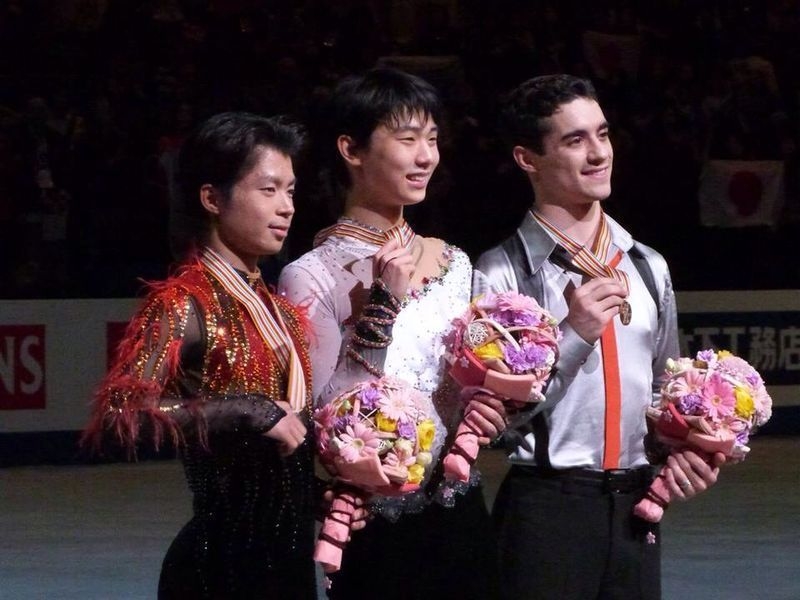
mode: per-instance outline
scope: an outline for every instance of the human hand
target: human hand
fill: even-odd
[[[390,240],[381,247],[373,257],[373,279],[381,278],[396,299],[402,299],[406,294],[411,278],[415,271],[415,265],[411,254],[409,250],[401,246],[397,240]]]
[[[287,401],[277,401],[276,404],[287,413],[283,418],[282,418],[271,428],[263,434],[266,437],[275,440],[278,444],[279,454],[282,456],[289,456],[304,442],[306,434],[306,427],[291,407]]]
[[[711,463],[695,452],[688,449],[674,451],[667,459],[668,468],[664,470],[664,475],[667,486],[673,497],[683,500],[687,500],[699,493],[704,491],[716,483],[720,466],[726,462],[725,456],[721,453],[715,453],[711,458]]]
[[[590,344],[594,344],[600,337],[608,322],[618,314],[620,306],[627,295],[625,287],[614,278],[599,277],[591,279],[579,287],[571,289],[567,294],[569,309],[566,320],[579,336]]]
[[[466,405],[464,420],[479,434],[478,443],[482,445],[486,445],[505,431],[506,426],[506,416],[505,403],[502,399],[486,391],[476,391]]]

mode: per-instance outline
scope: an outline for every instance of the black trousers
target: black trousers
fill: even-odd
[[[533,468],[513,466],[503,482],[497,496],[492,514],[497,536],[503,597],[512,600],[589,600],[593,599],[656,600],[660,598],[660,534],[658,524],[647,523],[633,515],[633,507],[643,496],[651,480],[650,470],[620,472],[617,483],[603,480],[601,475],[582,472],[544,472]]]
[[[499,598],[497,575],[497,557],[490,519],[480,487],[474,487],[464,497],[458,497],[454,507],[448,508],[432,503],[421,514],[404,514],[395,524],[379,517],[354,534],[344,549],[342,569],[331,577],[332,586],[327,595],[333,600],[442,600],[449,597],[464,600],[491,600]]]

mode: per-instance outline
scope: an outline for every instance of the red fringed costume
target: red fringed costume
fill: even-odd
[[[144,304],[129,326],[114,364],[96,393],[93,415],[83,439],[98,450],[110,436],[134,455],[137,443],[150,442],[157,447],[166,441],[178,446],[193,497],[194,516],[175,539],[164,560],[159,587],[159,598],[210,598],[315,597],[315,579],[312,558],[314,533],[312,444],[308,439],[293,455],[281,458],[276,443],[263,435],[286,414],[273,402],[286,399],[287,376],[256,328],[248,313],[207,270],[199,260],[193,260],[167,281],[152,285]],[[299,356],[309,392],[311,388],[305,315],[279,296],[272,296]],[[269,309],[274,310],[264,283],[259,279],[249,284]]]

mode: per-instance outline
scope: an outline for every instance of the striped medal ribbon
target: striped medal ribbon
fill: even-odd
[[[260,297],[243,280],[230,264],[212,249],[204,247],[200,259],[203,264],[228,293],[244,306],[254,323],[257,330],[269,348],[273,350],[280,366],[288,375],[288,388],[287,392],[288,402],[294,411],[299,412],[308,407],[307,389],[302,366],[293,341],[283,320],[279,309],[269,294],[266,295],[271,303],[274,314],[269,311]]]
[[[342,218],[336,223],[318,232],[314,239],[313,246],[318,247],[327,237],[336,236],[359,240],[377,246],[381,246],[393,239],[397,241],[405,248],[410,247],[416,237],[415,233],[404,219],[398,224],[385,231],[359,223],[350,219]]]
[[[558,244],[565,248],[570,255],[572,264],[582,272],[591,277],[610,277],[619,281],[630,293],[630,285],[628,274],[612,265],[616,265],[621,257],[621,250],[616,257],[609,258],[609,252],[611,248],[611,236],[605,215],[601,214],[599,228],[591,249],[579,244],[567,236],[542,216],[532,211],[533,216],[542,227],[551,234]],[[631,322],[632,312],[631,306],[627,300],[623,300],[619,312],[620,321],[623,325],[627,325]]]

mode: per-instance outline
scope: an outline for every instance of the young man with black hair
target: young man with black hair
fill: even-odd
[[[658,598],[660,594],[660,535],[658,525],[642,521],[631,513],[652,482],[653,470],[647,455],[645,410],[657,394],[667,358],[678,356],[677,315],[669,272],[663,256],[639,242],[604,212],[602,202],[610,196],[613,152],[608,125],[591,82],[566,75],[551,75],[529,79],[510,93],[501,115],[501,129],[514,160],[530,182],[536,200],[514,236],[482,255],[475,265],[474,292],[515,290],[533,296],[559,320],[563,335],[556,370],[546,391],[546,401],[531,419],[507,434],[512,466],[498,493],[493,512],[498,538],[504,597],[516,599]],[[673,497],[685,500],[716,482],[721,455],[711,467],[690,450],[668,456],[666,480]]]
[[[335,168],[344,198],[343,212],[337,223],[317,234],[316,247],[285,268],[278,286],[290,300],[306,306],[317,336],[311,347],[315,397],[323,403],[354,383],[385,374],[402,379],[432,399],[437,432],[434,448],[444,450],[448,430],[453,432],[463,411],[456,390],[449,384],[443,353],[453,319],[463,313],[470,301],[471,264],[465,253],[439,239],[418,236],[404,218],[404,208],[423,201],[431,178],[439,162],[438,140],[441,111],[436,89],[418,77],[392,69],[377,69],[340,81],[327,108],[325,130],[321,138],[330,154],[328,166]],[[436,485],[402,497],[373,499],[370,505],[376,517],[346,545],[341,570],[332,577],[331,598],[349,600],[380,598],[427,598],[450,597],[486,600],[496,597],[496,554],[489,518],[480,487],[473,481],[448,495],[452,508],[429,501]],[[489,437],[504,426],[495,399],[476,395],[467,407],[468,417]],[[371,336],[378,327],[381,335]]]

